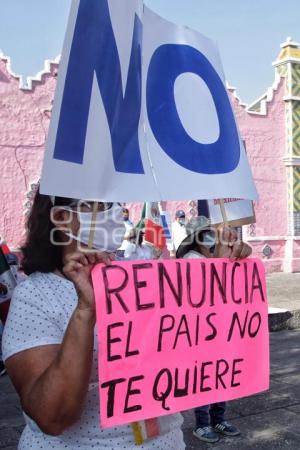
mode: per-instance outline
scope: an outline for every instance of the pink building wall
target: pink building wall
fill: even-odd
[[[288,182],[286,168],[283,161],[285,154],[285,105],[283,100],[285,92],[283,78],[273,95],[273,99],[266,105],[267,110],[265,115],[260,115],[256,113],[250,113],[238,99],[233,97],[233,104],[242,137],[245,142],[247,153],[259,195],[259,199],[255,204],[255,209],[257,222],[254,227],[244,227],[244,235],[252,245],[254,256],[264,258],[266,267],[269,272],[283,270],[283,263],[285,256],[285,238],[288,233],[288,220],[287,203],[288,195],[287,188]],[[272,253],[272,257],[265,257],[262,251],[266,245],[270,246]]]
[[[8,61],[2,58],[0,62],[0,132],[1,166],[0,191],[0,236],[4,236],[11,248],[17,248],[23,240],[26,205],[29,201],[27,195],[31,189],[31,185],[37,182],[40,176],[42,162],[49,121],[51,104],[56,83],[57,66],[52,64],[50,73],[44,75],[41,82],[33,82],[31,90],[19,89],[20,80],[11,74],[8,68]]]
[[[0,236],[4,237],[11,248],[17,249],[23,241],[25,217],[30,205],[32,187],[39,179],[56,82],[58,67],[56,63],[48,64],[48,72],[40,75],[40,81],[33,81],[29,89],[20,88],[20,79],[10,72],[9,61],[2,57],[0,61],[0,140],[1,162],[0,197]],[[282,160],[285,152],[285,124],[284,81],[282,78],[267,105],[266,114],[249,112],[236,96],[234,89],[228,88],[253,172],[260,198],[256,205],[257,224],[253,227],[245,227],[244,234],[253,246],[255,256],[264,257],[268,272],[285,270],[286,238],[288,231],[287,196],[287,180],[286,169]],[[185,210],[188,216],[195,213],[195,202],[169,203],[172,216],[178,208]],[[140,205],[132,205],[132,213],[135,220],[140,217]],[[295,241],[295,259],[300,261],[300,251],[299,242]],[[271,255],[265,257],[262,252],[267,244],[271,249]],[[300,270],[298,263],[292,269]]]

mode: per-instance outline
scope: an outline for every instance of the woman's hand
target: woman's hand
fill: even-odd
[[[91,271],[94,266],[99,263],[110,264],[113,259],[113,256],[104,252],[88,252],[84,253],[80,252],[75,252],[65,257],[65,264],[63,268],[63,273],[68,279],[74,283],[78,296],[78,305],[79,309],[89,309],[93,311],[95,310],[95,300],[91,277]]]
[[[252,253],[252,248],[247,244],[240,240],[236,231],[231,228],[226,227],[218,229],[217,242],[214,254],[214,257],[221,258],[239,259],[243,259],[249,257]]]

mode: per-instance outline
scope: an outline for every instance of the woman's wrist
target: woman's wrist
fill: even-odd
[[[77,318],[82,321],[95,325],[96,319],[96,314],[95,307],[93,306],[88,305],[84,302],[82,302],[79,297],[77,306],[74,312],[76,318]]]

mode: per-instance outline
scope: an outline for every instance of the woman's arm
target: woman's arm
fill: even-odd
[[[91,285],[90,276],[91,266],[100,259],[94,255],[85,256],[77,253],[70,256],[64,268],[65,275],[74,282],[78,295],[78,304],[69,322],[63,341],[61,345],[50,345],[27,350],[14,355],[6,361],[7,370],[20,396],[23,409],[38,425],[43,432],[52,435],[58,435],[80,418],[89,383],[93,355],[95,316],[95,306],[93,290]]]
[[[93,342],[94,317],[86,312],[76,308],[69,323],[62,345],[51,345],[24,351],[10,358],[6,362],[7,370],[20,396],[22,408],[39,426],[45,434],[59,435],[69,426],[79,419],[88,386],[92,360]]]

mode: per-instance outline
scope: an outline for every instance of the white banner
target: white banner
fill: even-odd
[[[73,0],[59,73],[58,83],[48,138],[41,182],[41,192],[45,194],[92,200],[118,201],[122,202],[174,200],[196,198],[208,199],[229,197],[256,198],[257,194],[225,86],[221,61],[215,43],[195,31],[167,22],[146,8],[141,0]]]

